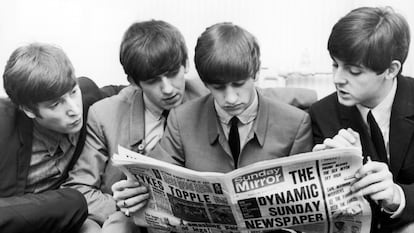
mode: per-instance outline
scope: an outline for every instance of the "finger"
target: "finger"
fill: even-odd
[[[365,196],[370,196],[378,193],[383,192],[389,189],[393,190],[392,189],[392,182],[386,182],[380,181],[382,182],[375,182],[368,184],[370,185],[363,185],[358,187],[360,187],[357,191],[361,193]],[[351,186],[351,190],[355,189],[356,188],[355,184]],[[390,194],[392,194],[391,192]]]
[[[360,178],[372,173],[376,173],[385,172],[390,173],[388,166],[386,163],[375,161],[370,161],[365,164],[355,173],[355,177],[358,178]]]
[[[347,128],[348,134],[349,132],[352,136],[353,134],[353,136],[357,142],[360,141],[360,136],[358,132],[353,130],[352,128]]]
[[[136,187],[132,188],[126,188],[120,191],[117,191],[113,193],[113,198],[116,200],[125,200],[138,195],[144,194],[149,192],[146,186],[141,185],[141,186]]]
[[[353,192],[357,192],[361,190],[366,190],[362,193],[365,195],[369,195],[375,192],[381,191],[379,190],[381,189],[385,189],[389,187],[389,186],[393,184],[392,177],[393,176],[389,173],[383,172],[380,172],[376,173],[372,173],[365,176],[358,180],[354,183],[351,186],[351,191]]]
[[[122,181],[115,182],[111,187],[113,193],[117,191],[121,191],[125,189],[126,188],[136,187],[140,186],[140,183],[136,181],[132,180],[120,180]]]
[[[327,145],[322,144],[318,144],[314,146],[312,150],[314,152],[323,150],[328,149],[326,146]]]
[[[347,130],[343,129],[342,129],[338,132],[338,136],[339,135],[349,142],[351,144],[352,144],[356,143],[356,139],[353,133]]]
[[[134,206],[139,205],[140,203],[148,201],[150,194],[148,193],[144,193],[146,194],[140,194],[133,197],[127,199],[124,204],[126,205],[124,207],[130,208]]]
[[[146,200],[134,206],[128,208],[130,212],[130,213],[134,213],[140,210],[146,206],[148,202],[148,200]]]
[[[345,140],[345,139],[340,136],[336,135],[333,139],[328,138],[324,140],[324,144],[329,148],[341,148],[350,146],[350,143]]]

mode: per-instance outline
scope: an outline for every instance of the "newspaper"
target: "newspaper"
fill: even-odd
[[[112,159],[113,163],[121,168],[130,179],[135,179],[149,188],[151,196],[150,200],[145,209],[134,216],[134,221],[141,225],[178,232],[260,232],[278,229],[291,229],[285,232],[352,233],[365,233],[370,231],[371,219],[371,210],[367,201],[360,195],[350,192],[350,185],[355,181],[354,174],[362,165],[362,159],[361,150],[353,148],[334,149],[300,154],[283,158],[258,162],[242,168],[237,169],[228,173],[199,172],[160,161],[119,147],[119,153],[114,155]]]

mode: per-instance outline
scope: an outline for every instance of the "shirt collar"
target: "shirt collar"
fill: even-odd
[[[258,96],[257,91],[255,91],[253,97],[254,98],[252,102],[242,113],[237,116],[241,123],[243,124],[247,124],[251,122],[256,118],[258,110]],[[229,115],[226,111],[221,108],[218,103],[214,100],[214,105],[220,122],[224,124],[229,124],[229,122],[233,116]]]
[[[392,87],[390,91],[384,99],[375,107],[371,109],[365,107],[357,103],[357,107],[361,114],[363,118],[365,123],[367,124],[367,115],[370,109],[379,127],[382,128],[382,126],[387,125],[389,122],[391,114],[392,105],[394,101],[395,96],[397,87],[397,83],[396,79],[393,79],[393,83]]]
[[[71,146],[76,146],[76,145],[78,141],[79,132],[72,134],[63,134],[46,128],[42,126],[35,121],[34,120],[33,136],[38,140],[44,144],[50,154],[50,155],[54,155],[57,150],[59,146],[63,149],[65,149]]]
[[[162,115],[162,113],[163,109],[162,109],[155,104],[148,98],[144,92],[143,91],[143,96],[145,108],[145,110],[147,110],[153,115],[155,119],[161,119]]]

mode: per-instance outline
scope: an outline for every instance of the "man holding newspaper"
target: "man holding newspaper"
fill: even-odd
[[[367,150],[372,147],[367,145],[367,140],[376,135],[371,128],[371,133],[365,132],[367,123],[372,129],[372,120],[360,125],[351,124],[362,116],[357,114],[355,119],[349,119],[350,124],[341,124],[339,118],[343,119],[353,111],[375,115],[375,108],[383,102],[389,103],[388,117],[391,115],[391,125],[395,125],[393,118],[401,105],[402,97],[409,102],[404,106],[412,106],[412,99],[408,93],[412,91],[412,81],[401,76],[401,69],[406,57],[410,40],[408,26],[404,18],[390,9],[370,8],[359,8],[349,13],[336,24],[332,31],[328,46],[334,65],[334,81],[337,88],[337,93],[322,100],[311,109],[315,139],[315,143],[322,143],[315,146],[314,150],[322,150],[332,148],[352,146],[361,147],[365,156],[370,155]],[[390,141],[390,146],[385,145],[388,150],[385,158],[391,162],[368,161],[355,175],[356,182],[352,184],[351,189],[354,193],[360,193],[373,201],[375,220],[378,220],[370,232],[410,232],[410,224],[404,228],[404,224],[413,222],[411,202],[405,195],[410,194],[410,178],[400,173],[396,173],[395,162],[392,145],[393,136],[404,132],[412,126],[408,125],[395,134],[388,121],[388,125],[384,132],[390,132],[390,138],[384,137],[386,142]],[[238,157],[216,160],[216,166],[212,166],[208,161],[210,154],[194,159],[186,155],[198,155],[204,150],[204,146],[224,142],[211,131],[211,127],[202,132],[209,136],[210,141],[194,143],[189,146],[197,148],[197,152],[188,154],[187,136],[192,134],[183,133],[184,129],[179,127],[188,123],[182,124],[181,119],[187,119],[181,114],[208,102],[204,100],[177,110],[169,121],[169,125],[166,136],[153,154],[157,158],[198,170],[209,170],[225,172],[229,170],[229,165],[224,161],[240,161],[234,164],[232,168],[256,161],[244,158],[243,154],[251,143],[242,140],[241,147],[242,154]],[[238,88],[242,89],[251,80],[247,79],[242,80],[234,79],[217,81],[224,77],[233,77],[213,72],[222,69],[212,69],[207,75],[216,74],[216,83],[207,80],[203,80],[212,92],[213,100],[210,101],[217,112],[220,123],[219,132],[225,135],[228,139],[232,127],[225,124],[226,117],[220,116],[220,110],[235,110],[225,105],[220,105],[220,99],[227,94]],[[196,50],[196,62],[198,71],[202,79],[206,77],[202,70],[206,67],[199,60],[207,60],[212,57],[197,55],[204,37],[216,27],[224,27],[215,25],[207,30],[200,38]],[[124,201],[129,201],[133,195],[120,192],[113,194]],[[331,103],[331,99],[345,111],[329,112],[325,108],[337,110]],[[224,57],[223,61],[231,61],[228,47],[225,48],[226,54],[220,53]],[[360,39],[367,35],[366,30],[371,30],[374,37]],[[399,140],[405,141],[412,138],[410,133]],[[348,38],[352,42],[350,46],[357,47],[346,47]],[[207,123],[199,121],[197,126],[209,124],[207,119]],[[261,138],[256,135],[254,139],[261,143]],[[354,27],[354,21],[364,26]],[[349,72],[348,78],[339,75]],[[227,35],[232,33],[217,33],[215,35]],[[239,74],[237,70],[232,70],[231,74]],[[369,56],[380,60],[368,60]],[[383,64],[383,58],[391,60]],[[398,184],[394,183],[393,175],[396,177]],[[219,61],[214,62],[221,68]],[[228,155],[232,154],[227,146]],[[340,129],[351,127],[358,132],[351,129]],[[412,145],[405,151],[411,151]],[[374,114],[370,113],[369,109],[373,109]],[[403,164],[404,169],[410,166]],[[386,48],[396,51],[382,50]],[[227,119],[234,115],[230,113]],[[200,119],[206,119],[204,114]],[[387,167],[391,164],[391,171]],[[348,82],[349,89],[345,88]],[[396,231],[397,226],[402,228]],[[336,225],[341,226],[340,221]],[[368,107],[367,112],[363,109]]]
[[[150,155],[155,158],[192,169],[197,171],[226,172],[260,161],[282,157],[303,152],[310,151],[312,146],[312,138],[310,120],[308,114],[290,105],[264,97],[254,85],[260,66],[260,49],[254,36],[242,28],[230,23],[220,23],[207,28],[198,39],[195,51],[195,64],[200,77],[211,93],[206,96],[171,111],[165,133],[159,144]],[[131,207],[136,199],[131,192],[132,188],[120,192],[114,191],[114,196],[119,203],[125,201]]]

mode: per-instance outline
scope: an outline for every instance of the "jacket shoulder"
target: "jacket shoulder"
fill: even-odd
[[[96,112],[96,114],[106,118],[112,116],[119,114],[124,112],[123,109],[128,108],[134,103],[136,102],[136,98],[141,98],[142,94],[141,89],[133,86],[127,86],[121,90],[118,94],[108,97],[102,99],[98,101],[91,106],[91,111]]]
[[[191,99],[203,96],[209,93],[209,91],[201,81],[199,78],[193,78],[191,79],[186,79],[185,82],[185,94],[187,98],[187,99],[191,100]]]
[[[335,109],[338,103],[338,98],[336,92],[335,92],[323,98],[311,105],[309,112],[312,114],[317,114],[321,112],[327,112],[327,110],[331,110]]]
[[[0,129],[1,135],[0,137],[4,137],[2,136],[8,137],[8,136],[15,127],[17,119],[18,111],[19,111],[17,107],[12,103],[10,99],[6,98],[0,98]]]

